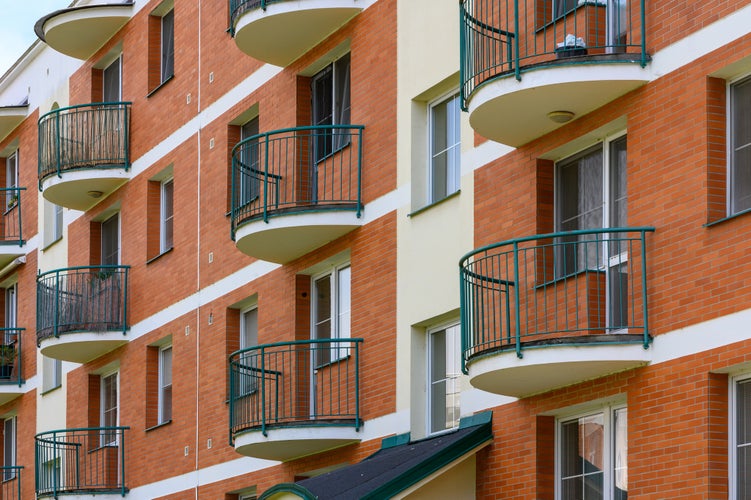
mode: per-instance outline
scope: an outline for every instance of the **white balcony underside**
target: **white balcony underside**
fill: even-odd
[[[360,442],[362,438],[362,433],[356,431],[354,427],[347,427],[325,426],[320,427],[305,426],[301,427],[281,428],[268,429],[266,437],[260,430],[246,431],[235,436],[234,441],[235,450],[239,453],[246,456],[270,460],[285,461],[291,460]]]
[[[42,340],[40,344],[40,352],[45,356],[70,362],[85,363],[97,358],[129,342],[129,338],[120,331],[100,332],[89,332],[61,333],[59,337],[50,337]]]
[[[52,175],[42,180],[42,190],[44,198],[55,204],[72,209],[84,211],[89,209],[105,198],[130,179],[130,173],[122,168],[110,168],[104,169],[87,168],[79,170],[63,171],[60,177]]]

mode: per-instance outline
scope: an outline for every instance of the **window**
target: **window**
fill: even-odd
[[[314,339],[350,339],[351,272],[350,265],[344,265],[336,268],[327,274],[313,279],[313,288],[312,292],[313,300],[312,309],[313,315],[312,322],[313,328],[312,335]],[[346,345],[332,342],[331,349],[319,348],[316,361],[319,366],[347,357],[349,351]]]
[[[555,19],[562,16],[568,12],[574,9],[577,5],[578,0],[553,0],[553,15]]]
[[[458,324],[433,330],[428,332],[428,434],[458,427],[460,414],[459,400],[460,396],[460,352],[460,329]]]
[[[311,82],[312,90],[312,122],[313,126],[345,125],[350,124],[350,54],[346,55],[335,61],[313,77]],[[339,149],[347,145],[349,138],[348,132],[337,134],[335,130],[330,133],[321,131],[316,134],[314,157],[317,162]]]
[[[17,283],[5,288],[5,302],[4,315],[5,313],[4,326],[7,329],[13,329],[17,328]],[[7,345],[7,337],[4,341]],[[9,335],[6,332],[6,337]]]
[[[107,428],[117,427],[119,421],[118,412],[118,371],[107,375],[101,376],[100,385],[100,426]],[[113,430],[109,429],[102,431],[101,435],[100,446],[117,445],[117,433]]]
[[[6,208],[9,210],[17,204],[18,200],[18,156],[18,151],[15,151],[6,158]]]
[[[160,349],[159,354],[159,392],[158,409],[159,407],[158,423],[162,424],[172,420],[172,346],[170,345]]]
[[[45,199],[44,200],[44,246],[46,247],[62,238],[63,226],[63,207],[52,203]]]
[[[173,180],[171,178],[162,182],[160,188],[160,254],[165,252],[173,247]]]
[[[14,415],[13,417],[4,419],[3,446],[3,465],[6,467],[11,467],[16,465],[17,426],[17,419]],[[15,478],[16,473],[14,469],[5,469],[3,477],[5,481]]]
[[[251,351],[243,354],[239,364],[244,368],[238,373],[239,381],[240,395],[250,394],[256,390],[259,382],[258,363],[257,359],[259,354],[257,351]],[[245,349],[253,347],[258,344],[258,309],[254,307],[241,312],[240,319],[240,334],[239,343],[240,349]]]
[[[119,215],[117,213],[101,223],[101,265],[119,265],[119,249],[120,245],[119,230]]]
[[[430,165],[428,177],[429,185],[429,203],[434,203],[459,190],[460,176],[460,107],[459,94],[455,93],[451,96],[440,100],[430,105],[429,115],[430,157]]]
[[[174,75],[174,56],[175,52],[174,43],[174,10],[171,10],[161,17],[161,83],[163,83],[168,79]]]
[[[730,129],[729,133],[730,141],[730,168],[729,209],[730,215],[736,214],[745,210],[751,209],[751,121],[748,117],[751,113],[751,77],[747,77],[730,85]]]
[[[556,487],[558,500],[603,499],[627,500],[628,492],[628,475],[627,460],[628,452],[627,429],[627,408],[610,406],[598,411],[558,420],[557,433]]]
[[[104,68],[102,75],[102,96],[103,102],[117,102],[121,101],[122,95],[121,77],[122,71],[122,56],[118,56],[114,61]]]
[[[624,227],[627,223],[626,154],[626,135],[606,141],[556,164],[556,206],[555,215],[556,231],[565,232],[613,227]],[[616,233],[598,233],[559,237],[556,242],[555,273],[557,277],[564,277],[584,271],[600,271],[606,274],[608,297],[608,325],[615,328],[628,323],[628,298],[627,252],[628,242]]]
[[[239,183],[237,195],[239,203],[235,205],[241,207],[249,204],[259,197],[260,189],[260,182],[262,173],[260,169],[260,153],[258,139],[250,139],[259,133],[259,121],[257,116],[244,124],[240,128],[240,141],[248,140],[242,147],[239,158],[241,163],[241,172],[238,179]]]
[[[43,365],[43,384],[42,391],[47,392],[59,387],[62,385],[62,364],[61,360],[48,357],[42,355]]]
[[[751,497],[751,378],[746,377],[733,380],[733,392],[731,396],[732,412],[731,440],[730,467],[731,482],[730,486],[731,492],[730,498],[737,499],[743,499]]]

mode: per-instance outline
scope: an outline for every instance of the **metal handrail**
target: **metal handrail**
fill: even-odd
[[[24,328],[11,327],[9,328],[0,328],[0,384],[5,385],[18,385],[20,388],[24,382],[23,376],[22,353],[22,341]]]
[[[284,214],[329,210],[352,210],[359,218],[362,210],[361,185],[363,125],[324,125],[287,128],[254,135],[239,142],[232,150],[231,215],[231,236],[234,241],[236,229],[247,222],[258,220],[268,222],[271,217]]]
[[[7,187],[5,188],[0,188],[0,203],[4,203],[4,207],[0,221],[0,245],[17,245],[22,246],[26,243],[23,238],[22,209],[21,198],[22,192],[27,189],[24,187]]]
[[[52,270],[37,275],[37,342],[69,333],[88,331],[121,331],[124,335],[129,328],[127,320],[128,290],[128,273],[131,266],[109,265],[83,266]]]
[[[265,11],[269,4],[277,3],[285,0],[229,0],[230,27],[229,31],[234,37],[234,30],[237,19],[243,14],[251,10],[258,9]]]
[[[131,102],[106,102],[75,105],[56,109],[41,116],[38,121],[38,178],[40,191],[44,179],[54,175],[61,177],[63,172],[95,168],[99,169],[120,168],[127,171],[130,167],[129,148],[129,126]]]
[[[272,427],[317,426],[342,426],[353,427],[358,431],[362,423],[360,411],[359,379],[361,338],[343,338],[339,339],[314,339],[266,344],[251,347],[234,352],[228,357],[229,395],[229,441],[232,446],[236,434],[251,430],[260,431],[264,436]]]
[[[64,429],[42,432],[35,435],[35,486],[37,497],[51,496],[55,498],[61,494],[79,494],[118,493],[124,496],[128,491],[125,472],[125,431],[130,429],[126,426],[107,426]]]
[[[17,465],[7,465],[3,466],[0,466],[0,497],[4,500],[19,500],[22,498],[21,493],[21,472],[24,467]]]
[[[461,106],[466,111],[468,102],[475,90],[483,84],[498,78],[513,77],[520,81],[523,72],[545,66],[598,63],[638,63],[643,67],[647,64],[644,0],[626,3],[621,0],[590,0],[578,2],[576,7],[563,13],[553,13],[553,2],[548,2],[540,9],[540,2],[529,0],[460,0],[460,62]]]
[[[642,343],[646,349],[651,342],[648,319],[645,233],[654,231],[653,227],[625,227],[550,233],[509,240],[479,248],[463,256],[460,262],[460,301],[462,340],[462,369],[466,374],[466,365],[473,358],[498,351],[513,350],[521,358],[523,349],[553,344],[612,343]]]

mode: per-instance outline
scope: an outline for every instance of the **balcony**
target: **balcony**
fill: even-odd
[[[0,216],[0,269],[4,268],[8,265],[15,259],[25,256],[26,252],[26,243],[23,238],[22,227],[22,218],[21,197],[26,188],[15,188],[0,188],[0,203],[3,203],[4,209]]]
[[[18,125],[20,125],[27,116],[28,109],[28,105],[25,99],[24,104],[8,106],[0,106],[0,141],[4,140]]]
[[[77,210],[87,210],[103,199],[129,180],[129,128],[130,102],[88,104],[56,109],[42,116],[38,122],[39,150],[38,171],[39,187],[46,199],[58,205]]]
[[[275,263],[287,263],[361,226],[361,170],[363,125],[330,125],[284,129],[252,136],[237,144],[232,150],[232,188],[231,235],[238,249],[250,256]]]
[[[95,0],[83,5],[57,10],[43,17],[36,22],[34,29],[37,37],[58,52],[82,60],[86,60],[90,57],[119,31],[133,15],[133,1],[124,0],[107,2],[99,0]]]
[[[362,339],[318,339],[261,345],[235,352],[229,358],[230,380],[230,440],[237,452],[250,457],[286,461],[358,442],[362,439],[358,431],[362,425],[359,396],[359,381],[360,369],[359,352]]]
[[[86,363],[128,342],[127,332],[129,328],[127,321],[128,289],[128,266],[85,266],[81,267],[54,270],[39,274],[37,278],[37,342],[43,355],[57,359],[79,363]]]
[[[93,427],[87,428],[56,430],[37,434],[35,438],[35,450],[36,490],[37,498],[56,497],[60,495],[95,495],[99,498],[121,498],[128,492],[125,473],[125,432],[129,427]]]
[[[24,382],[22,375],[22,348],[23,328],[2,328],[0,331],[0,339],[2,339],[2,344],[0,344],[0,405],[3,405],[23,394],[22,386]]]
[[[230,30],[239,49],[248,55],[264,62],[279,66],[285,67],[311,49],[363,10],[362,1],[350,0],[230,0]]]
[[[651,342],[648,325],[646,253],[645,234],[655,228],[614,228],[547,234],[512,240],[478,249],[464,257],[460,262],[461,280],[462,369],[474,387],[493,393],[516,397],[524,397],[645,365],[650,359],[648,348]]]
[[[555,2],[548,0],[461,0],[460,66],[462,107],[469,112],[471,125],[476,132],[489,139],[516,147],[549,133],[568,121],[586,114],[647,83],[649,76],[644,68],[649,60],[645,46],[644,0],[568,0]],[[564,12],[554,12],[554,7],[559,8]]]
[[[21,474],[24,467],[22,466],[9,466],[0,466],[0,473],[2,476],[2,481],[0,484],[0,497],[4,500],[19,500],[23,498],[21,495]]]

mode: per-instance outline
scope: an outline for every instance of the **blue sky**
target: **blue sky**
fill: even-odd
[[[58,9],[67,7],[71,4],[71,0],[0,0],[0,33],[2,33],[2,40],[0,44],[0,75],[4,74],[10,67],[36,39],[33,29],[35,22],[44,15]]]

